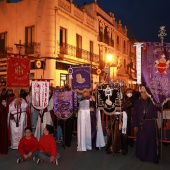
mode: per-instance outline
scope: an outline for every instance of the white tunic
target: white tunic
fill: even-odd
[[[89,107],[90,103],[89,100],[84,100],[80,102],[78,114],[77,128],[78,130],[78,144],[77,151],[83,151],[90,150],[92,149],[91,136],[91,127],[90,110],[90,105]]]
[[[39,112],[39,110],[35,109],[32,104],[32,96],[30,92],[29,96],[28,94],[26,98],[29,108],[30,107],[31,122],[31,124],[33,132],[34,133],[37,123]]]
[[[51,110],[53,110],[53,98],[51,98],[49,102],[49,104],[47,108],[47,112],[44,113],[43,118],[43,123],[41,123],[41,118],[39,114],[38,119],[35,132],[34,136],[39,140],[41,136],[43,133],[43,131],[46,126],[46,124],[53,125],[53,123],[50,113]]]
[[[100,111],[101,110],[97,109],[97,114],[96,112],[97,120],[97,136],[96,143],[96,147],[104,147],[105,146],[105,142],[104,138],[103,131],[101,123],[101,118]]]
[[[20,109],[18,109],[19,126],[17,128],[16,125],[16,121],[14,120],[17,120],[17,109],[15,104],[16,100],[15,98],[9,105],[8,122],[9,122],[10,130],[11,147],[13,149],[18,149],[18,145],[21,138],[23,137],[24,133],[24,129],[26,128],[27,124],[27,118],[26,109],[28,105],[26,101],[25,100],[21,98],[21,115],[20,113]],[[12,114],[14,118],[15,119],[10,119],[10,114]]]

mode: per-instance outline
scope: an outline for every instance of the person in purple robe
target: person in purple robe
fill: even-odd
[[[8,138],[7,123],[7,115],[6,100],[6,89],[4,88],[0,90],[0,154],[7,154],[8,152]]]
[[[157,117],[157,113],[158,109],[152,102],[147,93],[145,87],[142,87],[141,90],[141,98],[136,101],[134,105],[134,114],[133,118],[134,126],[134,132],[136,135],[136,156],[142,161],[147,161],[149,162],[160,163],[158,162],[159,158],[159,148],[158,143],[159,145],[158,136]]]
[[[92,144],[92,148],[94,148],[98,149],[96,146],[97,129],[96,126],[97,128],[97,124],[96,109],[96,105],[94,93],[92,92],[90,96],[89,95],[90,99],[90,111],[91,125],[91,130]]]

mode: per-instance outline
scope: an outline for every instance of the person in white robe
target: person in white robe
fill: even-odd
[[[39,140],[42,134],[43,134],[43,130],[46,126],[46,124],[51,125],[53,126],[53,122],[50,112],[54,111],[53,110],[54,105],[53,102],[52,90],[50,88],[50,93],[49,97],[50,96],[48,105],[46,109],[45,108],[43,112],[42,110],[42,114],[40,110],[40,114],[39,114],[37,123],[36,128],[34,135],[38,140]]]
[[[18,149],[18,145],[20,140],[23,136],[24,134],[24,130],[26,126],[27,128],[27,115],[26,110],[28,105],[25,99],[21,98],[20,97],[20,91],[19,89],[15,89],[14,92],[14,97],[9,98],[8,103],[8,117],[9,137],[10,142],[9,143],[11,148],[14,149]]]
[[[36,127],[39,113],[39,109],[38,111],[37,109],[33,107],[32,102],[32,96],[31,89],[30,89],[29,93],[26,97],[26,98],[28,105],[30,113],[31,118],[31,122],[32,132],[34,135]]]
[[[84,92],[83,94],[84,100],[81,101],[79,106],[78,117],[77,127],[78,131],[78,144],[77,151],[83,151],[92,150],[92,136],[91,125],[90,108],[90,100],[93,100],[93,96],[92,98],[89,98],[89,92]],[[100,147],[98,148],[105,146],[104,138],[101,123],[100,110],[97,109],[96,111],[97,123],[96,121],[97,125],[96,123],[97,128],[96,143],[96,147]]]
[[[103,132],[101,121],[101,114],[99,109],[98,108],[96,112],[98,113],[96,113],[97,119],[97,136],[96,143],[96,147],[99,147],[100,148],[105,146],[106,145]]]

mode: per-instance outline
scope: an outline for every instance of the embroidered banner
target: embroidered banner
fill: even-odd
[[[56,90],[55,92],[54,90],[54,112],[57,117],[61,119],[66,119],[70,117],[73,113],[73,112],[77,112],[77,94],[72,92],[73,91],[60,91]]]
[[[49,82],[47,81],[32,81],[32,103],[33,107],[35,107],[37,109],[41,110],[45,109],[48,105],[49,101]]]
[[[91,90],[91,69],[90,65],[86,66],[81,65],[77,66],[74,66],[70,67],[68,71],[71,77],[72,81],[72,89],[73,91],[77,91],[81,92],[87,90],[87,91]]]
[[[169,97],[170,100],[170,70],[169,66],[170,60],[170,44],[166,44],[165,46],[161,46],[160,44],[154,43],[144,43],[144,45],[142,53],[141,68],[142,72],[141,75],[142,85],[144,85],[154,104],[164,104]]]
[[[16,56],[12,57],[8,57],[7,62],[7,87],[14,88],[28,88],[30,85],[29,79],[30,75],[29,76],[30,68],[30,60],[26,58],[22,58],[22,56],[18,57],[14,57]]]
[[[101,84],[97,85],[97,93],[96,97],[97,107],[102,110],[104,111],[104,113],[108,115],[112,115],[116,113],[116,111],[121,111],[121,100],[120,85],[118,84],[114,84],[116,85],[112,86],[109,84],[102,84],[100,85]]]

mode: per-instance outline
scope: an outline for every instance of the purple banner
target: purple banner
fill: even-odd
[[[158,44],[154,43],[145,43],[143,49],[142,53],[141,70],[142,71],[141,76],[142,85],[144,85],[145,86],[147,91],[151,96],[152,99],[155,104],[164,104],[169,97],[170,100],[170,69],[169,65],[170,61],[170,45],[168,44],[165,45],[167,46],[162,46]]]
[[[81,66],[76,66],[74,67],[73,65],[72,70],[72,90],[75,91],[91,90],[91,70],[90,66],[85,66],[79,65]]]
[[[57,117],[61,119],[67,119],[72,115],[75,110],[76,112],[77,106],[77,95],[75,94],[71,91],[56,91],[58,90],[54,91],[54,112]]]

